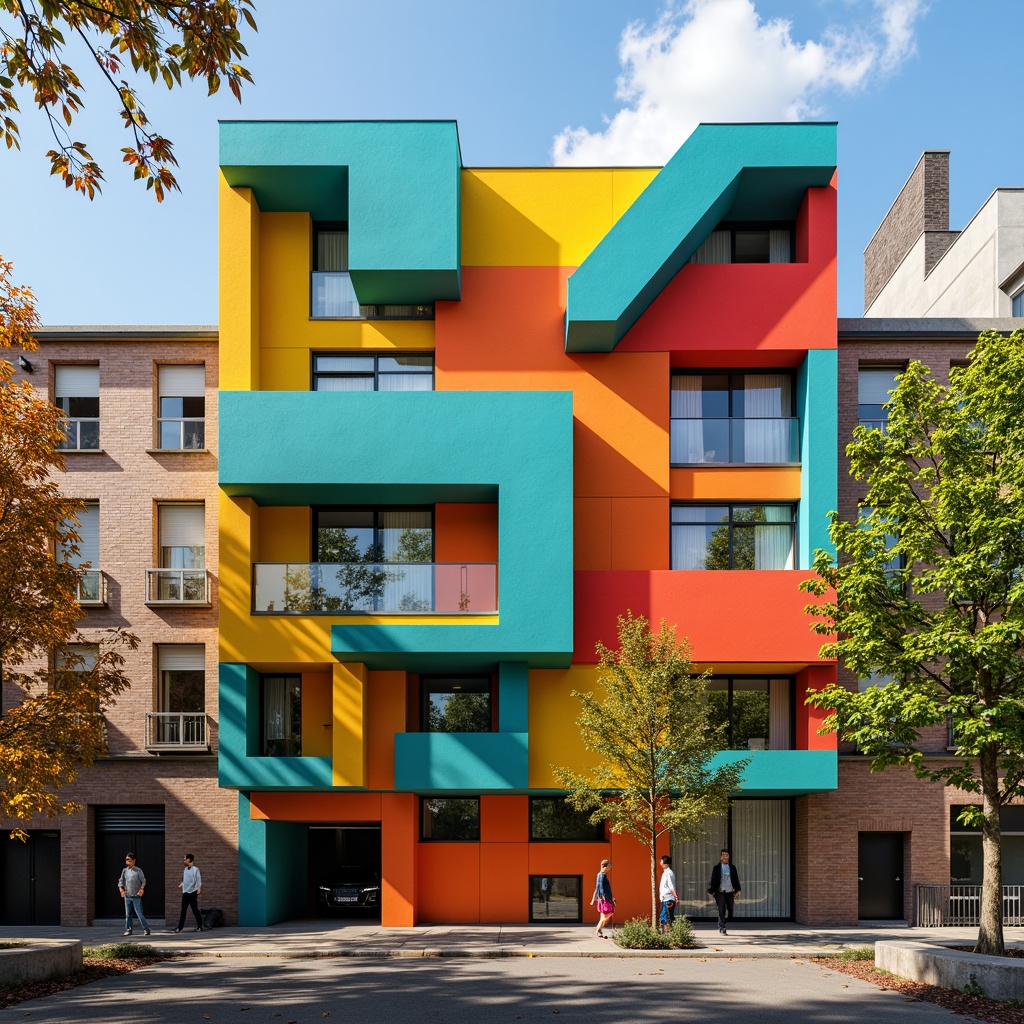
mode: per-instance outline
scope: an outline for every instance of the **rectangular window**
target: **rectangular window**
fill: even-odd
[[[582,923],[582,876],[549,876],[531,875],[529,878],[531,903],[529,921],[534,922],[551,922],[558,921]]]
[[[774,224],[732,224],[722,223],[705,240],[690,259],[691,263],[709,264],[748,263],[793,263],[795,258],[793,242],[794,233],[792,223]]]
[[[70,681],[77,675],[90,672],[95,669],[100,648],[95,644],[68,644],[55,653],[54,664],[55,674],[54,685],[58,690],[65,682]]]
[[[552,841],[585,842],[604,840],[604,823],[592,824],[589,820],[591,811],[576,811],[563,798],[530,797],[530,841]]]
[[[422,797],[421,802],[421,838],[426,841],[479,841],[480,836],[479,813],[479,798],[442,798]]]
[[[421,712],[421,723],[423,731],[452,733],[480,733],[494,731],[492,691],[492,681],[486,677],[470,678],[424,678],[421,682],[422,701]]]
[[[889,401],[891,392],[896,389],[896,377],[903,372],[902,367],[860,367],[858,375],[858,423],[869,429],[878,429],[885,430],[887,419],[887,413],[883,408]]]
[[[768,504],[704,506],[706,505],[672,505],[671,546],[671,568],[683,570],[715,570],[724,569],[767,570],[793,569],[796,523],[796,506]]]
[[[799,421],[795,416],[795,392],[793,375],[788,370],[768,373],[676,373],[672,375],[670,411],[671,421],[670,460],[673,465],[716,464],[791,464],[799,462]]]
[[[160,602],[205,603],[208,599],[205,565],[205,506],[200,503],[158,505],[158,568],[150,571],[149,601]]]
[[[158,448],[164,450],[205,450],[205,365],[159,365],[158,370]]]
[[[65,438],[60,447],[66,450],[99,450],[99,365],[59,365],[54,368],[54,391],[55,403],[65,414],[67,418],[64,424]]]
[[[158,709],[150,718],[148,745],[162,747],[206,747],[205,682],[206,675],[205,648],[202,644],[159,645],[157,652],[158,682]]]
[[[727,723],[726,741],[728,749],[743,750],[792,749],[793,680],[789,678],[766,679],[737,677],[733,678],[715,677],[708,683],[707,698],[713,710],[713,720]]]
[[[297,757],[302,754],[301,743],[302,732],[301,721],[301,677],[297,675],[267,676],[261,677],[262,704],[262,736],[261,755]]]
[[[100,562],[99,535],[99,503],[89,502],[76,514],[75,522],[71,523],[79,537],[78,554],[74,555],[63,545],[57,545],[56,556],[58,561],[72,564],[77,567],[87,566],[82,571],[78,586],[77,600],[81,604],[99,604],[103,602],[102,575],[99,568]]]
[[[313,353],[313,391],[434,391],[434,353],[397,354],[369,353],[348,354],[329,353]]]
[[[1024,317],[1024,291],[1021,291],[1012,297],[1011,304],[1011,315],[1014,317]]]

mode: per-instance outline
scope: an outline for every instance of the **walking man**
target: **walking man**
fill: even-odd
[[[667,933],[671,930],[674,919],[674,910],[678,900],[674,872],[671,867],[672,858],[665,854],[661,857],[662,873],[659,888],[659,897],[661,905],[659,920],[662,932]]]
[[[726,922],[733,917],[734,901],[740,894],[741,886],[737,870],[730,862],[730,852],[726,849],[721,849],[720,862],[715,865],[712,871],[708,891],[715,899],[718,910],[718,926],[720,934],[727,935]]]
[[[185,853],[184,858],[183,880],[178,887],[181,891],[181,907],[178,925],[173,931],[180,934],[185,925],[187,909],[191,908],[196,922],[195,931],[203,931],[202,920],[199,908],[198,898],[202,890],[202,882],[201,873],[194,863],[194,856],[190,853]]]
[[[134,853],[128,852],[125,858],[125,867],[122,871],[118,884],[120,895],[124,898],[125,908],[125,927],[124,936],[133,935],[133,914],[138,917],[140,925],[147,936],[151,934],[151,930],[142,910],[141,902],[143,897],[146,883],[145,876],[141,868],[136,866],[136,859]]]

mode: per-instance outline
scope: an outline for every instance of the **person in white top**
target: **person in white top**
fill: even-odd
[[[178,925],[173,931],[179,933],[183,930],[185,923],[187,910],[191,908],[196,921],[195,931],[203,931],[202,920],[199,908],[198,898],[202,890],[202,878],[199,869],[195,866],[193,853],[186,853],[184,857],[183,881],[178,886],[182,894],[180,915]]]
[[[666,933],[670,931],[674,920],[675,907],[678,901],[674,871],[671,867],[671,857],[666,855],[661,857],[662,873],[659,888],[659,896],[661,907],[659,919],[661,930]]]

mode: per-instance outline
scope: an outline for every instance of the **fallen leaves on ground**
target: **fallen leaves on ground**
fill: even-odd
[[[943,1007],[964,1018],[969,1017],[998,1024],[1024,1024],[1024,1007],[1013,1007],[1000,1000],[968,995],[960,991],[904,979],[877,969],[870,961],[845,961],[834,958],[813,958],[811,962],[876,985],[881,988],[899,992],[907,1002],[924,1001]]]
[[[41,998],[110,977],[120,976],[129,972],[161,962],[161,958],[141,958],[107,959],[84,957],[82,970],[64,978],[25,982],[20,984],[0,985],[0,1009],[7,1008],[28,1000]]]

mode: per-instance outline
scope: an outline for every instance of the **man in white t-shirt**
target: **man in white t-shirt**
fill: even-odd
[[[661,904],[661,910],[659,919],[662,931],[667,933],[671,928],[674,918],[674,911],[678,900],[676,889],[675,875],[671,867],[671,857],[666,855],[661,857],[662,873],[659,888],[659,897]]]

